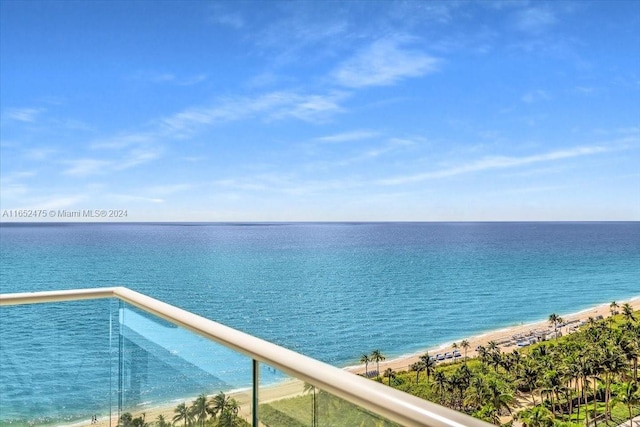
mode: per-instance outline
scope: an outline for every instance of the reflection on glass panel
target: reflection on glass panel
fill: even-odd
[[[118,355],[113,352],[111,328],[117,312],[117,302],[113,300],[94,300],[57,303],[14,306],[3,306],[0,310],[0,425],[36,425],[46,423],[67,423],[86,421],[87,425],[95,417],[108,420],[113,411],[117,411],[117,400],[111,386],[117,379],[116,374]]]
[[[357,426],[368,427],[394,427],[398,425],[331,394],[299,380],[281,375],[277,382],[271,382],[265,377],[264,372],[278,372],[268,366],[262,364],[260,372],[259,413],[260,422],[271,427],[320,427],[324,426],[347,427]]]
[[[120,327],[119,345],[120,349],[120,375],[118,389],[121,423],[134,425],[144,416],[143,421],[181,425],[204,425],[206,421],[214,418],[222,421],[222,425],[247,425],[245,419],[251,420],[252,360],[243,355],[149,314],[123,303],[119,311],[118,319]]]

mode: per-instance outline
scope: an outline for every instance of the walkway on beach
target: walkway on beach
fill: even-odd
[[[619,425],[618,427],[625,427],[638,426],[640,427],[640,416],[636,416],[638,417],[633,418],[632,422],[634,423],[632,424],[630,424],[630,422],[628,420],[625,422]]]

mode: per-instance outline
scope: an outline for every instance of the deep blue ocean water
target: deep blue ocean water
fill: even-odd
[[[387,357],[399,356],[499,328],[547,318],[550,313],[572,313],[597,304],[640,296],[640,222],[624,223],[345,223],[203,224],[4,224],[0,226],[0,292],[4,293],[122,285],[337,366],[354,365],[362,354],[379,348]],[[104,415],[105,399],[115,406],[113,394],[118,347],[112,331],[123,313],[115,302],[106,301],[0,308],[0,421],[46,417],[53,420],[88,417],[95,412]],[[186,375],[179,365],[144,358],[146,390],[138,390],[143,402],[152,404],[202,392],[203,384],[218,386],[205,370]],[[155,389],[153,374],[172,380],[170,391]],[[244,372],[223,381],[227,386],[244,386]],[[130,378],[129,389],[140,385]],[[172,342],[189,341],[176,335]]]

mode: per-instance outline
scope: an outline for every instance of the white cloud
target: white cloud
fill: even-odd
[[[289,118],[295,118],[310,122],[321,121],[342,110],[340,102],[349,95],[343,92],[332,92],[327,94],[317,95],[300,94],[293,92],[280,91],[264,94],[259,96],[224,100],[217,105],[209,107],[193,107],[160,120],[160,125],[165,133],[171,136],[187,136],[200,127],[255,117],[265,120],[275,120]]]
[[[131,150],[124,155],[123,158],[114,165],[114,169],[118,170],[122,170],[137,166],[159,158],[161,153],[161,149],[153,147],[155,148],[138,148]]]
[[[270,116],[275,119],[281,119],[289,117],[297,118],[304,121],[313,122],[324,121],[332,115],[343,110],[339,104],[346,94],[336,92],[328,95],[312,95],[291,97],[291,105],[283,105],[274,111]]]
[[[419,77],[437,71],[439,60],[429,55],[419,51],[404,49],[400,47],[400,40],[389,39],[391,40],[378,40],[341,65],[333,74],[339,84],[344,86],[356,88],[371,86],[385,86],[392,85],[403,79],[411,77]]]
[[[86,195],[78,194],[76,195],[59,195],[49,196],[45,198],[41,198],[32,200],[29,208],[34,209],[61,209],[74,207],[78,205],[78,203],[85,201],[88,197]]]
[[[45,111],[44,109],[40,108],[14,108],[6,110],[5,115],[11,120],[29,123],[35,122],[38,115]]]
[[[276,19],[265,30],[255,32],[254,40],[257,46],[264,54],[268,56],[271,64],[275,67],[293,63],[302,63],[307,64],[334,57],[336,52],[344,48],[344,40],[351,35],[347,32],[349,26],[347,21],[339,18],[339,14],[328,14],[324,13],[325,6],[320,2],[289,2],[282,19]]]
[[[83,176],[98,175],[110,172],[124,170],[147,163],[160,157],[162,152],[160,148],[156,147],[134,147],[134,148],[120,151],[116,157],[96,159],[97,158],[83,158],[64,161],[64,163],[71,166],[65,169],[62,174],[74,176]]]
[[[486,157],[473,162],[453,167],[435,171],[402,176],[380,180],[379,183],[383,185],[398,185],[410,183],[421,182],[426,180],[442,178],[489,170],[509,168],[531,164],[540,163],[591,155],[612,151],[614,149],[600,146],[584,146],[565,150],[561,150],[535,155],[520,157],[498,156]]]
[[[357,130],[355,131],[345,132],[337,134],[319,137],[315,140],[323,143],[339,143],[355,141],[370,139],[378,136],[380,133],[371,131],[363,130]]]
[[[190,86],[204,81],[207,80],[208,76],[207,74],[197,74],[199,75],[188,76],[190,77],[185,77],[180,79],[176,79],[176,84],[182,86]]]
[[[516,28],[523,32],[534,33],[539,33],[544,31],[557,22],[557,18],[548,8],[536,7],[526,9],[522,10],[517,13],[515,22]]]
[[[119,149],[146,144],[154,141],[153,135],[146,133],[137,133],[126,133],[113,137],[100,140],[94,142],[89,146],[93,149]]]
[[[83,158],[74,160],[64,161],[71,166],[68,169],[64,170],[62,174],[74,176],[85,176],[101,174],[106,172],[112,165],[111,161],[87,158]]]
[[[529,92],[528,92],[522,97],[522,101],[526,103],[532,103],[549,100],[551,99],[551,97],[546,91],[542,90],[533,90]]]
[[[212,5],[208,18],[210,22],[224,26],[230,27],[234,29],[241,29],[245,27],[245,20],[243,16],[236,11],[232,11],[227,8],[223,7],[223,4],[217,4]]]
[[[50,160],[51,155],[56,153],[58,150],[51,148],[33,148],[26,151],[26,157],[32,160],[39,161]]]
[[[30,190],[30,187],[22,181],[37,175],[35,171],[22,171],[8,174],[0,177],[0,194],[2,194],[3,202],[16,198],[21,198],[27,194]]]
[[[162,84],[171,84],[181,86],[190,86],[205,81],[208,77],[208,75],[203,73],[184,76],[179,76],[171,72],[153,71],[136,71],[130,78],[137,81],[141,81],[149,83]]]
[[[165,199],[159,198],[155,198],[143,196],[130,195],[124,194],[110,194],[110,198],[118,202],[135,202],[158,203],[163,203]]]
[[[194,186],[191,184],[173,184],[169,185],[165,185],[155,186],[148,188],[148,192],[152,194],[163,195],[168,195],[183,192],[192,189]]]

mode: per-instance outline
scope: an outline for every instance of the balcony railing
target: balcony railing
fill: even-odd
[[[0,294],[0,306],[17,306],[41,303],[55,303],[53,307],[72,301],[111,299],[116,306],[109,314],[109,346],[102,370],[92,370],[109,389],[96,399],[105,403],[108,425],[116,425],[123,412],[143,412],[145,400],[160,389],[193,396],[207,384],[207,394],[215,394],[218,388],[227,390],[241,404],[240,412],[253,426],[266,425],[265,417],[276,412],[280,416],[270,420],[269,426],[290,425],[286,420],[297,420],[298,425],[323,426],[323,413],[346,410],[344,405],[381,425],[473,427],[490,425],[466,415],[410,395],[244,333],[123,287],[105,288],[28,293]],[[0,360],[0,371],[14,369],[28,359],[15,359],[6,355],[17,349],[9,341],[15,339],[2,335],[0,343],[3,356]],[[82,313],[91,313],[96,310],[82,306],[77,315],[64,321],[63,329],[74,323],[88,325],[91,316]],[[25,383],[36,390],[42,390],[37,374],[34,378],[25,379],[26,374],[6,381]],[[76,362],[66,356],[60,356],[57,365],[84,364],[87,358],[79,356]],[[41,322],[45,324],[50,321],[45,314],[35,314],[33,323],[16,326],[27,329]],[[3,309],[0,325],[3,331],[7,328],[9,309]],[[304,404],[306,413],[301,416],[295,411],[296,397],[299,405]],[[54,334],[63,349],[65,344],[60,327]],[[1,406],[9,400],[0,395],[0,412],[10,410]],[[161,368],[175,374],[154,377]],[[290,406],[277,404],[286,396],[293,402]],[[55,387],[44,385],[44,393],[56,393]],[[278,388],[288,388],[288,393],[277,393]],[[172,408],[167,416],[169,422],[174,413]],[[45,333],[33,332],[34,338]],[[88,381],[78,380],[78,387]],[[0,394],[9,388],[1,386]],[[78,368],[70,367],[79,376]],[[182,386],[183,381],[194,386]],[[302,403],[305,397],[310,404]],[[33,396],[36,401],[43,397]]]

